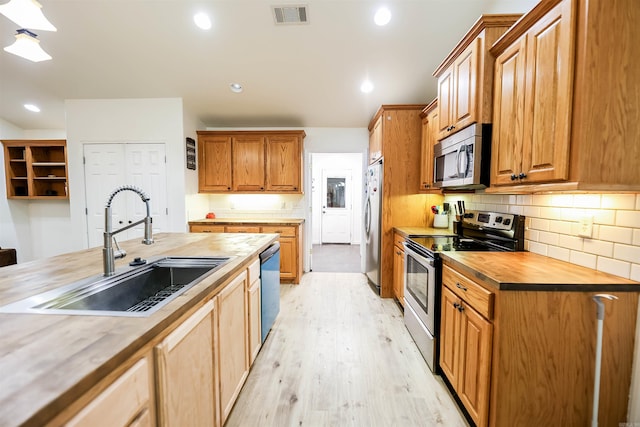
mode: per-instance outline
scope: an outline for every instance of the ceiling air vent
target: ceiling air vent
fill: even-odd
[[[307,5],[288,5],[286,6],[272,6],[275,21],[276,25],[297,24],[304,24],[308,23],[307,12]]]

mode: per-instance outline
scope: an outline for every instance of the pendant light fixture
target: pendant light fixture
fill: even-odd
[[[53,59],[41,47],[37,39],[37,35],[26,29],[19,29],[15,35],[16,41],[10,46],[4,48],[4,50],[8,52],[24,58],[34,62],[38,62]]]
[[[2,14],[22,28],[26,28],[38,30],[51,31],[58,31],[47,19],[41,11],[42,5],[35,0],[10,0],[8,3],[0,5],[0,13]]]

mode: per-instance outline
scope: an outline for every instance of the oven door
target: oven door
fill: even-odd
[[[435,260],[417,253],[405,244],[405,272],[404,276],[405,288],[405,297],[406,303],[410,305],[414,311],[433,337],[436,337],[435,323],[436,273]]]

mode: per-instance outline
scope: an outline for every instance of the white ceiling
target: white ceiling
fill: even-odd
[[[23,129],[65,129],[64,99],[181,97],[187,112],[194,115],[207,127],[365,127],[380,104],[429,103],[436,95],[436,81],[431,74],[482,13],[514,13],[529,11],[538,0],[310,0],[305,2],[250,0],[40,0],[45,15],[58,28],[57,32],[36,31],[43,47],[54,59],[36,64],[0,50],[0,117]],[[309,24],[304,25],[275,26],[271,5],[307,4]],[[0,14],[0,44],[4,47],[13,44],[16,25]],[[374,11],[384,3],[392,12],[392,22],[384,28],[373,24]],[[208,32],[194,26],[192,17],[197,11],[207,11],[214,25]],[[375,84],[371,94],[362,94],[358,88],[366,76]],[[241,82],[246,90],[240,94],[231,93],[228,86],[231,82]],[[35,114],[23,109],[25,103],[38,104],[43,112]]]

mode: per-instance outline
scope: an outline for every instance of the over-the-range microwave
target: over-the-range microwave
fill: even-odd
[[[490,173],[491,139],[492,124],[479,124],[475,123],[442,140],[434,146],[434,186],[441,188],[459,188],[464,189],[483,188],[489,185]]]

